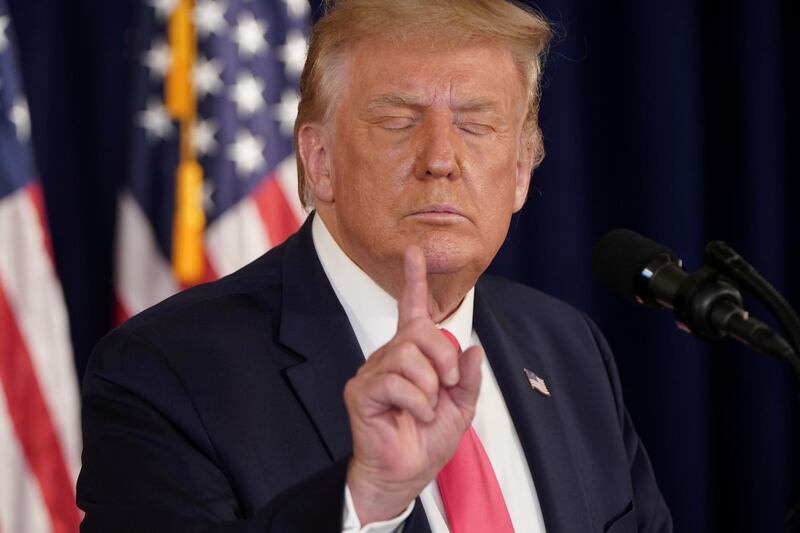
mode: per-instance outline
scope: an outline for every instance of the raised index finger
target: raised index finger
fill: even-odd
[[[428,306],[427,270],[424,255],[420,247],[411,244],[406,250],[404,260],[404,286],[399,305],[398,327],[417,318],[430,318]]]

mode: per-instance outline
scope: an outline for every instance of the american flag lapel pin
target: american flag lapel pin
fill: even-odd
[[[546,397],[550,397],[551,394],[544,380],[533,372],[526,368],[522,368],[530,385],[533,390],[538,392]]]

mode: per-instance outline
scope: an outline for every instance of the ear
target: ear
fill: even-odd
[[[330,167],[328,157],[328,145],[325,127],[317,123],[306,123],[301,126],[298,132],[298,147],[303,164],[307,186],[314,196],[316,203],[332,203],[334,199],[334,191],[330,173]]]
[[[520,154],[516,166],[516,172],[513,211],[515,213],[519,211],[524,205],[526,201],[531,180],[536,150],[535,139],[525,138],[520,143]]]

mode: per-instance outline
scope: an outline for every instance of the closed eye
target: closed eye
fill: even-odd
[[[460,128],[460,129],[470,134],[475,135],[485,135],[490,133],[494,130],[492,127],[486,124],[471,122],[463,122],[456,125]]]
[[[378,121],[377,124],[381,127],[385,129],[392,130],[401,130],[406,129],[411,127],[415,124],[415,120],[411,117],[387,117]]]

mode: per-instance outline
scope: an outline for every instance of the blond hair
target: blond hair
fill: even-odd
[[[340,65],[342,53],[359,41],[375,37],[403,42],[412,39],[425,39],[438,44],[444,42],[457,46],[475,42],[499,43],[508,46],[528,90],[528,104],[523,130],[534,153],[534,168],[543,160],[544,153],[538,119],[541,74],[544,58],[552,33],[549,24],[542,15],[508,0],[327,0],[323,17],[313,27],[309,40],[308,54],[300,82],[300,99],[294,133],[294,143],[297,155],[299,199],[307,209],[311,207],[313,198],[306,184],[304,167],[298,149],[298,134],[300,126],[310,121],[325,121],[332,106],[338,84],[334,84],[334,73]]]

